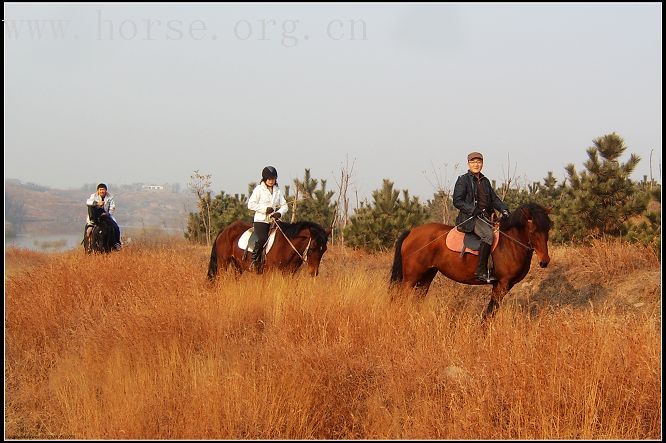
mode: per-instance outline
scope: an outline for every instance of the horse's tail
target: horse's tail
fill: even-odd
[[[207,277],[210,281],[213,281],[217,273],[217,258],[216,245],[216,241],[214,241],[212,247]]]
[[[396,241],[394,258],[390,282],[393,284],[401,282],[403,278],[402,256],[401,249],[403,243],[405,239],[409,234],[412,230],[405,230]]]

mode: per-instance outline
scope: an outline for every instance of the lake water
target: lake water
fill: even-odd
[[[17,237],[10,239],[5,238],[5,249],[9,247],[14,247],[43,252],[60,252],[79,248],[84,249],[81,244],[83,233],[78,234],[52,234],[48,235],[42,234],[19,234]],[[180,228],[160,228],[158,232],[172,236],[183,237],[183,230]],[[127,228],[138,230],[143,228],[132,226],[121,226],[121,233]],[[124,244],[130,244],[131,238],[127,237],[123,234],[121,237]],[[137,237],[141,237],[140,230]]]
[[[20,234],[16,237],[11,239],[5,239],[5,248],[14,247],[27,249],[44,252],[60,252],[77,248],[82,248],[81,242],[82,238],[82,233],[80,234],[56,234],[52,235],[32,234]]]

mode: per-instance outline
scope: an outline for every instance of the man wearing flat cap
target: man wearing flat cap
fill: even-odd
[[[481,241],[479,252],[479,260],[475,274],[479,280],[489,283],[497,279],[489,274],[488,259],[490,255],[493,238],[493,232],[492,227],[488,221],[494,210],[498,210],[504,218],[509,215],[507,207],[493,190],[489,180],[481,172],[483,165],[483,155],[478,152],[472,152],[467,155],[468,165],[468,172],[458,177],[453,191],[453,204],[460,211],[456,221],[459,230],[466,233],[473,232],[480,237]]]

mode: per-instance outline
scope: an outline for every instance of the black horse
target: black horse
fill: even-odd
[[[104,208],[93,205],[88,205],[88,217],[92,224],[86,224],[84,231],[84,237],[82,241],[84,249],[87,254],[98,253],[108,253],[113,249],[114,229],[112,222],[104,214]]]

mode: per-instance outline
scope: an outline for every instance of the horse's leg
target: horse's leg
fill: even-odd
[[[90,255],[93,251],[92,250],[92,235],[93,227],[89,225],[86,229],[84,236],[84,248],[86,252],[86,253]]]
[[[498,281],[493,283],[493,288],[491,294],[491,298],[489,303],[486,309],[483,314],[483,321],[494,316],[495,312],[499,307],[501,301],[508,291],[508,288],[506,282]]]
[[[420,295],[424,296],[427,294],[430,285],[432,281],[437,274],[438,270],[437,268],[429,268],[416,283],[415,288],[418,291]]]
[[[235,272],[237,278],[238,277],[243,273],[243,268],[241,259],[237,258],[238,257],[232,255],[229,259],[226,266],[231,265]],[[227,269],[225,266],[225,270]]]
[[[427,294],[429,287],[438,270],[437,268],[430,268],[420,264],[421,263],[413,263],[406,269],[403,268],[403,278],[401,288],[403,293],[411,292],[416,294],[422,298]]]

